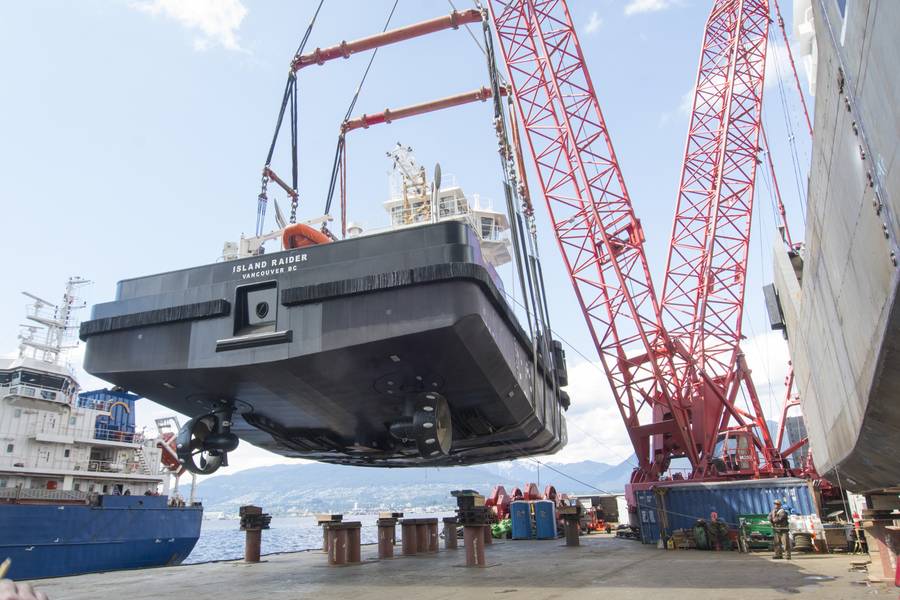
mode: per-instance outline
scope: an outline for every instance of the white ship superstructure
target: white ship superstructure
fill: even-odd
[[[68,281],[62,303],[56,305],[30,294],[25,294],[32,300],[27,315],[29,322],[20,338],[20,349],[18,358],[0,360],[0,497],[30,497],[79,496],[78,492],[106,494],[155,494],[168,475],[161,463],[161,451],[155,437],[149,438],[134,429],[134,395],[108,390],[79,394],[79,385],[71,370],[63,362],[66,349],[74,347],[75,311],[83,306],[74,296],[75,289],[88,282],[73,277]]]
[[[411,148],[399,145],[387,154],[393,161],[390,183],[390,198],[382,204],[390,216],[390,229],[397,229],[425,224],[447,221],[458,221],[468,224],[479,239],[482,252],[486,260],[496,268],[510,262],[510,241],[505,235],[510,226],[506,213],[484,206],[478,194],[466,195],[453,176],[441,176],[438,168],[434,181],[429,184],[425,169],[417,163]],[[376,233],[381,230],[367,230],[366,234]]]

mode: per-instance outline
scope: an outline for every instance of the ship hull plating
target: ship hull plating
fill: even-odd
[[[199,415],[231,402],[235,407],[232,431],[245,440],[280,454],[340,463],[379,466],[469,464],[556,451],[566,443],[566,429],[561,401],[559,356],[554,367],[534,346],[505,302],[497,277],[483,260],[473,232],[459,223],[443,223],[120,282],[116,301],[94,307],[93,319],[82,326],[82,336],[87,342],[85,368],[93,374],[188,415]],[[427,457],[391,433],[392,427],[431,393],[446,399],[452,418],[452,446],[449,452]]]
[[[0,504],[0,553],[11,559],[10,577],[17,580],[65,576],[84,573],[180,564],[190,553],[199,538],[202,518],[202,507],[168,507],[164,496],[101,496],[98,505],[59,503],[29,504]]]

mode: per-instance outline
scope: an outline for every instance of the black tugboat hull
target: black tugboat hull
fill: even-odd
[[[504,301],[491,267],[483,262],[472,231],[458,223],[443,223],[120,282],[116,301],[95,306],[92,320],[83,324],[81,333],[86,342],[85,368],[88,372],[192,417],[233,402],[236,410],[232,430],[242,439],[280,454],[338,463],[383,466],[470,464],[555,452],[567,442],[559,387],[562,364],[553,369],[540,352],[535,366],[531,343]],[[416,448],[401,442],[389,430],[420,399],[431,393],[446,398],[452,417],[453,440],[450,453],[424,457]]]

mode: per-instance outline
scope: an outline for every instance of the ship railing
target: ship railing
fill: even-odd
[[[110,412],[112,405],[116,400],[91,398],[79,396],[77,399],[77,407],[104,412]]]
[[[127,443],[132,444],[141,444],[144,440],[144,435],[140,432],[130,432],[107,428],[94,428],[92,438],[99,441],[110,441]]]
[[[389,183],[389,192],[392,199],[401,199],[403,195],[403,177],[392,177]],[[455,174],[447,173],[443,173],[441,179],[441,184],[440,191],[444,191],[460,187],[458,183],[458,179]],[[431,188],[431,183],[428,183],[427,186],[430,194]]]
[[[26,435],[33,436],[42,434],[65,437],[71,437],[79,441],[90,440],[109,442],[119,442],[129,444],[142,444],[145,440],[144,432],[131,432],[110,428],[94,427],[89,425],[78,427],[70,426],[64,423],[59,425],[48,423],[31,423],[26,430]]]
[[[88,472],[114,473],[131,474],[146,474],[142,468],[141,464],[136,461],[118,461],[90,460],[88,463]]]
[[[49,469],[60,471],[89,472],[133,475],[153,475],[138,460],[78,460],[70,458],[48,459],[45,454],[40,453],[35,456],[22,456],[0,457],[0,469],[42,470]]]
[[[431,212],[428,207],[418,206],[412,206],[408,208],[393,207],[391,211],[391,226],[366,229],[367,234],[377,233],[429,223],[453,220],[465,222],[477,233],[481,234],[481,225],[471,211],[467,208],[460,208],[455,201],[442,203],[436,215]]]

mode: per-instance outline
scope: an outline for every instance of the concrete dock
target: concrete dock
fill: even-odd
[[[464,550],[442,550],[438,553],[376,561],[377,546],[363,546],[361,565],[329,567],[321,550],[264,556],[262,563],[222,562],[42,580],[34,583],[53,600],[107,599],[156,600],[162,597],[223,600],[227,598],[371,598],[375,599],[426,598],[430,600],[497,597],[507,594],[518,599],[569,598],[639,599],[644,600],[671,598],[710,599],[815,598],[822,600],[865,597],[875,593],[891,593],[888,588],[867,588],[864,573],[848,572],[851,560],[860,558],[843,555],[796,555],[792,561],[772,560],[771,553],[746,555],[734,552],[667,551],[602,534],[582,537],[580,548],[566,548],[563,540],[531,541],[497,541],[487,549],[487,568],[464,568]]]

